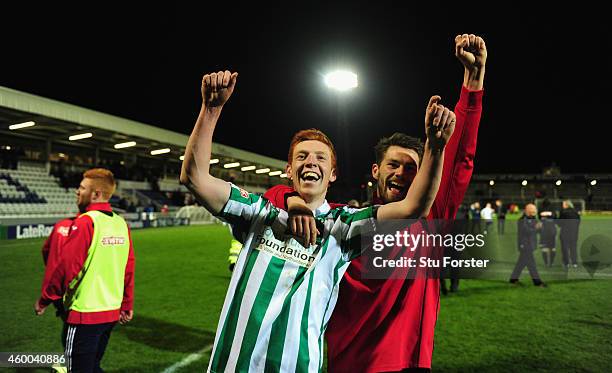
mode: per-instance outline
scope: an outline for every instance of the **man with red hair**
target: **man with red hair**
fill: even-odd
[[[47,265],[41,296],[33,305],[37,315],[42,315],[50,303],[62,300],[66,311],[65,320],[65,353],[68,372],[86,372],[101,371],[100,363],[109,340],[111,332],[117,321],[125,324],[133,318],[134,253],[129,227],[123,218],[113,212],[109,202],[116,186],[112,171],[100,168],[86,171],[76,193],[80,214],[71,226],[69,234],[62,248],[61,257],[54,266]]]

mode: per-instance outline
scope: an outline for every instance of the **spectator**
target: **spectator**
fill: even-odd
[[[504,234],[505,224],[505,220],[508,209],[507,208],[503,203],[502,199],[497,199],[495,202],[496,206],[496,210],[498,226],[498,234],[502,235]]]
[[[548,199],[545,199],[542,204],[542,209],[539,213],[539,216],[542,227],[540,234],[540,244],[542,252],[542,256],[546,267],[552,267],[556,253],[556,235],[557,231],[555,223],[555,214]]]
[[[546,287],[546,283],[542,282],[538,273],[535,260],[533,256],[533,252],[537,246],[537,233],[542,224],[536,221],[537,210],[534,204],[530,203],[525,206],[524,213],[518,221],[518,241],[517,239],[519,253],[519,257],[510,278],[510,283],[515,284],[520,284],[518,280],[523,269],[527,266],[534,285],[541,287]]]
[[[564,268],[567,269],[571,266],[577,269],[577,244],[580,221],[580,215],[574,208],[573,203],[569,200],[564,200],[562,203],[562,210],[557,221],[557,224],[560,228],[560,237],[562,253],[562,257]]]
[[[441,291],[443,295],[447,295],[448,291],[445,278],[450,278],[450,292],[458,292],[460,269],[456,267],[445,268],[445,267],[441,273]],[[461,204],[458,209],[453,225],[453,234],[464,234],[468,233],[469,225],[469,210],[465,204]],[[453,260],[460,259],[462,251],[457,250],[452,247],[445,247],[445,256],[449,256]]]
[[[481,231],[481,222],[480,203],[478,202],[474,202],[470,207],[470,232],[474,234],[479,234]]]
[[[119,201],[119,207],[123,210],[127,210],[129,206],[129,203],[126,198],[122,197]]]
[[[484,209],[481,210],[480,215],[483,220],[484,220],[485,224],[484,234],[487,234],[489,230],[493,223],[493,215],[494,211],[492,208],[491,203],[487,203]]]

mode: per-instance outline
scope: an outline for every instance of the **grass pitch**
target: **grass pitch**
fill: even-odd
[[[437,327],[433,366],[435,372],[498,371],[555,371],[609,372],[612,353],[612,279],[560,278],[552,272],[541,271],[545,281],[549,272],[549,289],[531,287],[525,271],[522,288],[510,286],[505,280],[462,280],[459,292],[442,298],[440,315]],[[226,227],[214,225],[205,226],[164,228],[133,231],[136,261],[135,318],[128,326],[116,325],[103,361],[103,368],[109,372],[161,372],[174,365],[176,372],[205,371],[210,354],[208,347],[212,345],[219,315],[230,277],[227,260],[230,236]],[[61,322],[54,316],[51,307],[42,318],[33,314],[33,304],[39,295],[43,271],[40,249],[43,241],[39,239],[0,242],[0,293],[2,300],[0,311],[0,352],[58,352],[62,350],[60,338]],[[513,221],[508,221],[508,233],[497,241],[501,250],[510,258],[516,254]],[[181,360],[185,366],[176,366]],[[559,266],[560,254],[555,261]]]

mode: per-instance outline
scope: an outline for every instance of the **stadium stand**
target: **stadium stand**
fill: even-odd
[[[163,207],[173,214],[185,203],[186,188],[179,184],[178,178],[188,136],[172,131],[0,86],[0,224],[4,226],[19,224],[49,224],[60,218],[74,215],[76,210],[74,190],[78,185],[85,170],[95,167],[104,167],[113,171],[118,182],[117,192],[110,202],[118,209],[132,214],[146,210],[160,211]],[[287,182],[282,173],[286,162],[213,142],[213,160],[210,173],[260,194],[273,185]],[[164,154],[153,154],[157,149],[169,149]],[[85,133],[86,136],[75,140],[72,136]]]
[[[14,168],[18,160],[36,161],[46,166],[46,170],[59,177],[63,185],[70,187],[77,185],[83,170],[93,167],[104,167],[112,170],[118,179],[147,181],[153,184],[166,180],[173,182],[173,189],[177,188],[182,156],[188,139],[187,135],[65,103],[29,94],[0,86],[0,157],[5,168]],[[282,173],[287,162],[213,142],[213,160],[210,173],[225,180],[232,181],[254,192],[261,192],[273,185],[287,182]],[[85,133],[86,137],[75,140],[70,136]],[[153,154],[152,150],[167,149],[163,154]],[[15,124],[27,126],[15,129]]]
[[[46,167],[42,164],[20,162],[16,169],[0,169],[0,216],[25,217],[57,217],[74,215],[77,211],[74,190],[67,191],[58,184],[59,180],[46,172]]]
[[[181,206],[183,205],[183,203],[169,198],[165,194],[160,191],[146,190],[139,190],[138,192],[142,193],[148,197],[149,199],[154,200],[156,205]]]

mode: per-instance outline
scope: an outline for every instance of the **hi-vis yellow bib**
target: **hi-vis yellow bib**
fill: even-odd
[[[90,211],[80,216],[87,215],[92,219],[94,226],[94,233],[83,268],[70,284],[64,300],[67,309],[84,313],[116,310],[120,308],[123,300],[125,271],[129,253],[130,244],[127,224],[123,218],[116,214],[109,216],[99,211]]]

